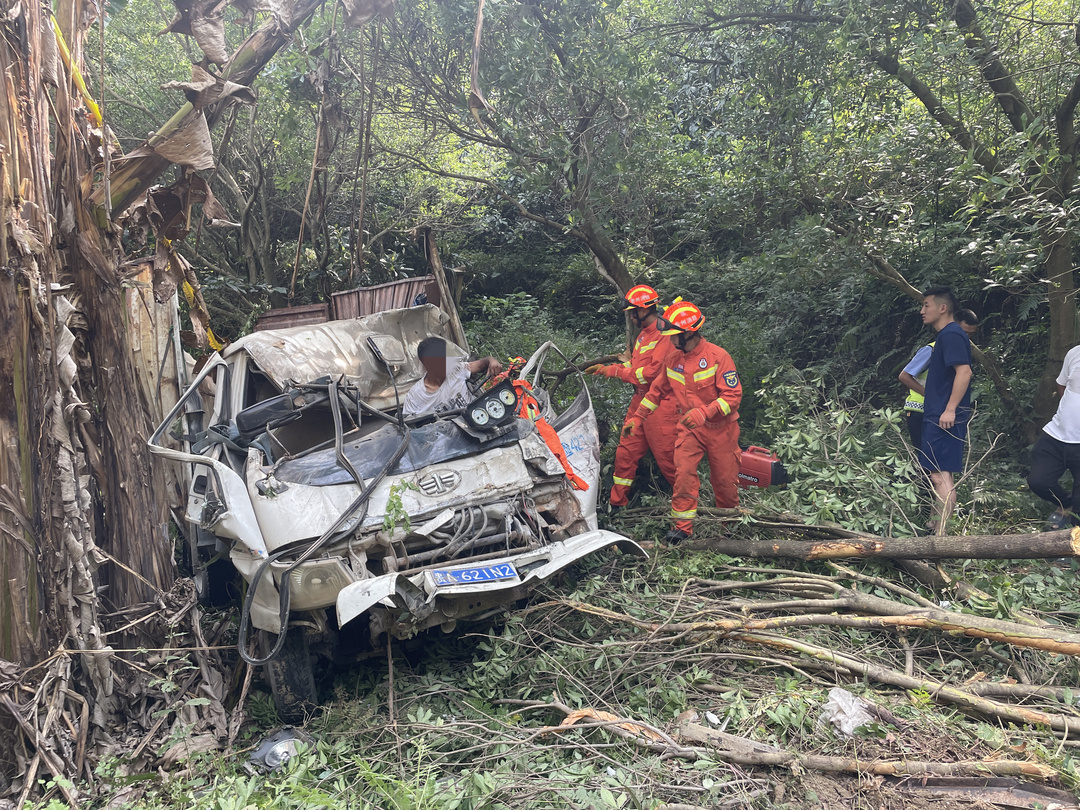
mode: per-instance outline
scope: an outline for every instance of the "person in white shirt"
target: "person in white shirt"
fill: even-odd
[[[1044,525],[1044,531],[1066,528],[1070,525],[1080,525],[1080,520],[1073,510],[1080,504],[1080,346],[1075,346],[1066,354],[1061,372],[1056,381],[1060,401],[1054,417],[1044,428],[1033,448],[1027,483],[1032,492],[1056,507]],[[1059,482],[1067,469],[1071,473],[1073,481],[1072,492],[1067,492]]]
[[[407,393],[402,404],[402,411],[405,417],[428,413],[437,413],[464,407],[470,400],[467,384],[469,377],[477,371],[492,375],[500,373],[503,367],[495,358],[490,356],[474,361],[469,361],[462,357],[447,357],[446,341],[438,337],[428,337],[421,341],[417,350],[417,356],[426,373]]]

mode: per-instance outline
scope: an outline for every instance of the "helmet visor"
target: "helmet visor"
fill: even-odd
[[[668,336],[680,333],[683,330],[673,324],[658,314],[655,324],[656,329],[663,335],[668,335]]]

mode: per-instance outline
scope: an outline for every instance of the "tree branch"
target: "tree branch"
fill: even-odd
[[[989,172],[996,174],[1001,172],[1002,168],[993,152],[979,142],[962,123],[949,112],[939,97],[908,68],[902,65],[896,57],[872,50],[870,55],[872,60],[885,72],[899,80],[903,84],[916,96],[930,115],[949,135],[959,146],[972,153],[976,161]]]
[[[1017,133],[1024,132],[1034,121],[1036,117],[1026,102],[1010,71],[1003,65],[999,57],[1000,50],[988,40],[979,23],[976,11],[970,0],[954,0],[952,17],[963,34],[964,42],[993,93],[996,101]]]
[[[379,144],[384,151],[413,163],[428,172],[434,175],[471,182],[488,187],[504,200],[515,206],[519,214],[526,219],[558,230],[588,244],[587,235],[578,229],[534,213],[525,208],[517,199],[503,190],[493,181],[487,178],[452,172],[436,168],[415,156],[399,152],[389,148],[380,139]]]

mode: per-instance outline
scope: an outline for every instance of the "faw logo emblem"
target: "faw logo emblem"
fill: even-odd
[[[445,494],[454,490],[461,481],[461,476],[458,472],[448,469],[441,469],[422,475],[416,480],[420,489],[425,495],[434,496]]]

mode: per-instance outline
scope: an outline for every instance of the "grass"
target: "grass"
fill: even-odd
[[[390,810],[457,810],[461,808],[656,808],[665,803],[696,806],[812,807],[800,774],[786,769],[748,769],[705,757],[695,762],[660,756],[600,728],[557,733],[544,731],[564,719],[561,712],[506,702],[562,703],[574,708],[594,708],[669,730],[680,713],[696,710],[702,722],[751,739],[803,753],[948,762],[984,758],[1019,758],[1054,766],[1067,786],[1076,782],[1073,748],[1044,729],[1007,727],[935,703],[933,695],[844,678],[846,688],[892,710],[909,725],[902,730],[882,725],[855,739],[841,737],[819,718],[836,677],[807,659],[709,635],[649,634],[575,610],[573,604],[589,604],[645,619],[691,621],[729,608],[711,607],[690,583],[705,579],[767,579],[767,573],[741,571],[734,560],[711,553],[669,550],[640,562],[627,558],[589,560],[501,624],[445,636],[428,634],[419,652],[395,654],[392,682],[385,658],[338,670],[322,709],[306,726],[316,743],[279,771],[267,774],[244,767],[250,748],[275,725],[272,703],[258,685],[246,704],[251,722],[232,753],[197,756],[173,774],[127,773],[122,756],[102,761],[99,807],[111,797],[132,808],[347,808]],[[978,679],[1005,680],[1020,674],[1034,684],[1077,683],[1076,663],[1040,653],[962,638],[816,628],[797,631],[801,638],[903,671],[908,650],[912,651],[915,672],[956,685]],[[1075,618],[1074,573],[1041,563],[1018,566],[972,562],[957,568],[1001,603],[964,607],[990,616],[1017,603],[1065,623]],[[1047,705],[1055,711],[1076,715],[1079,692]],[[818,563],[791,570],[832,573]],[[887,574],[887,564],[872,563],[866,573]]]

